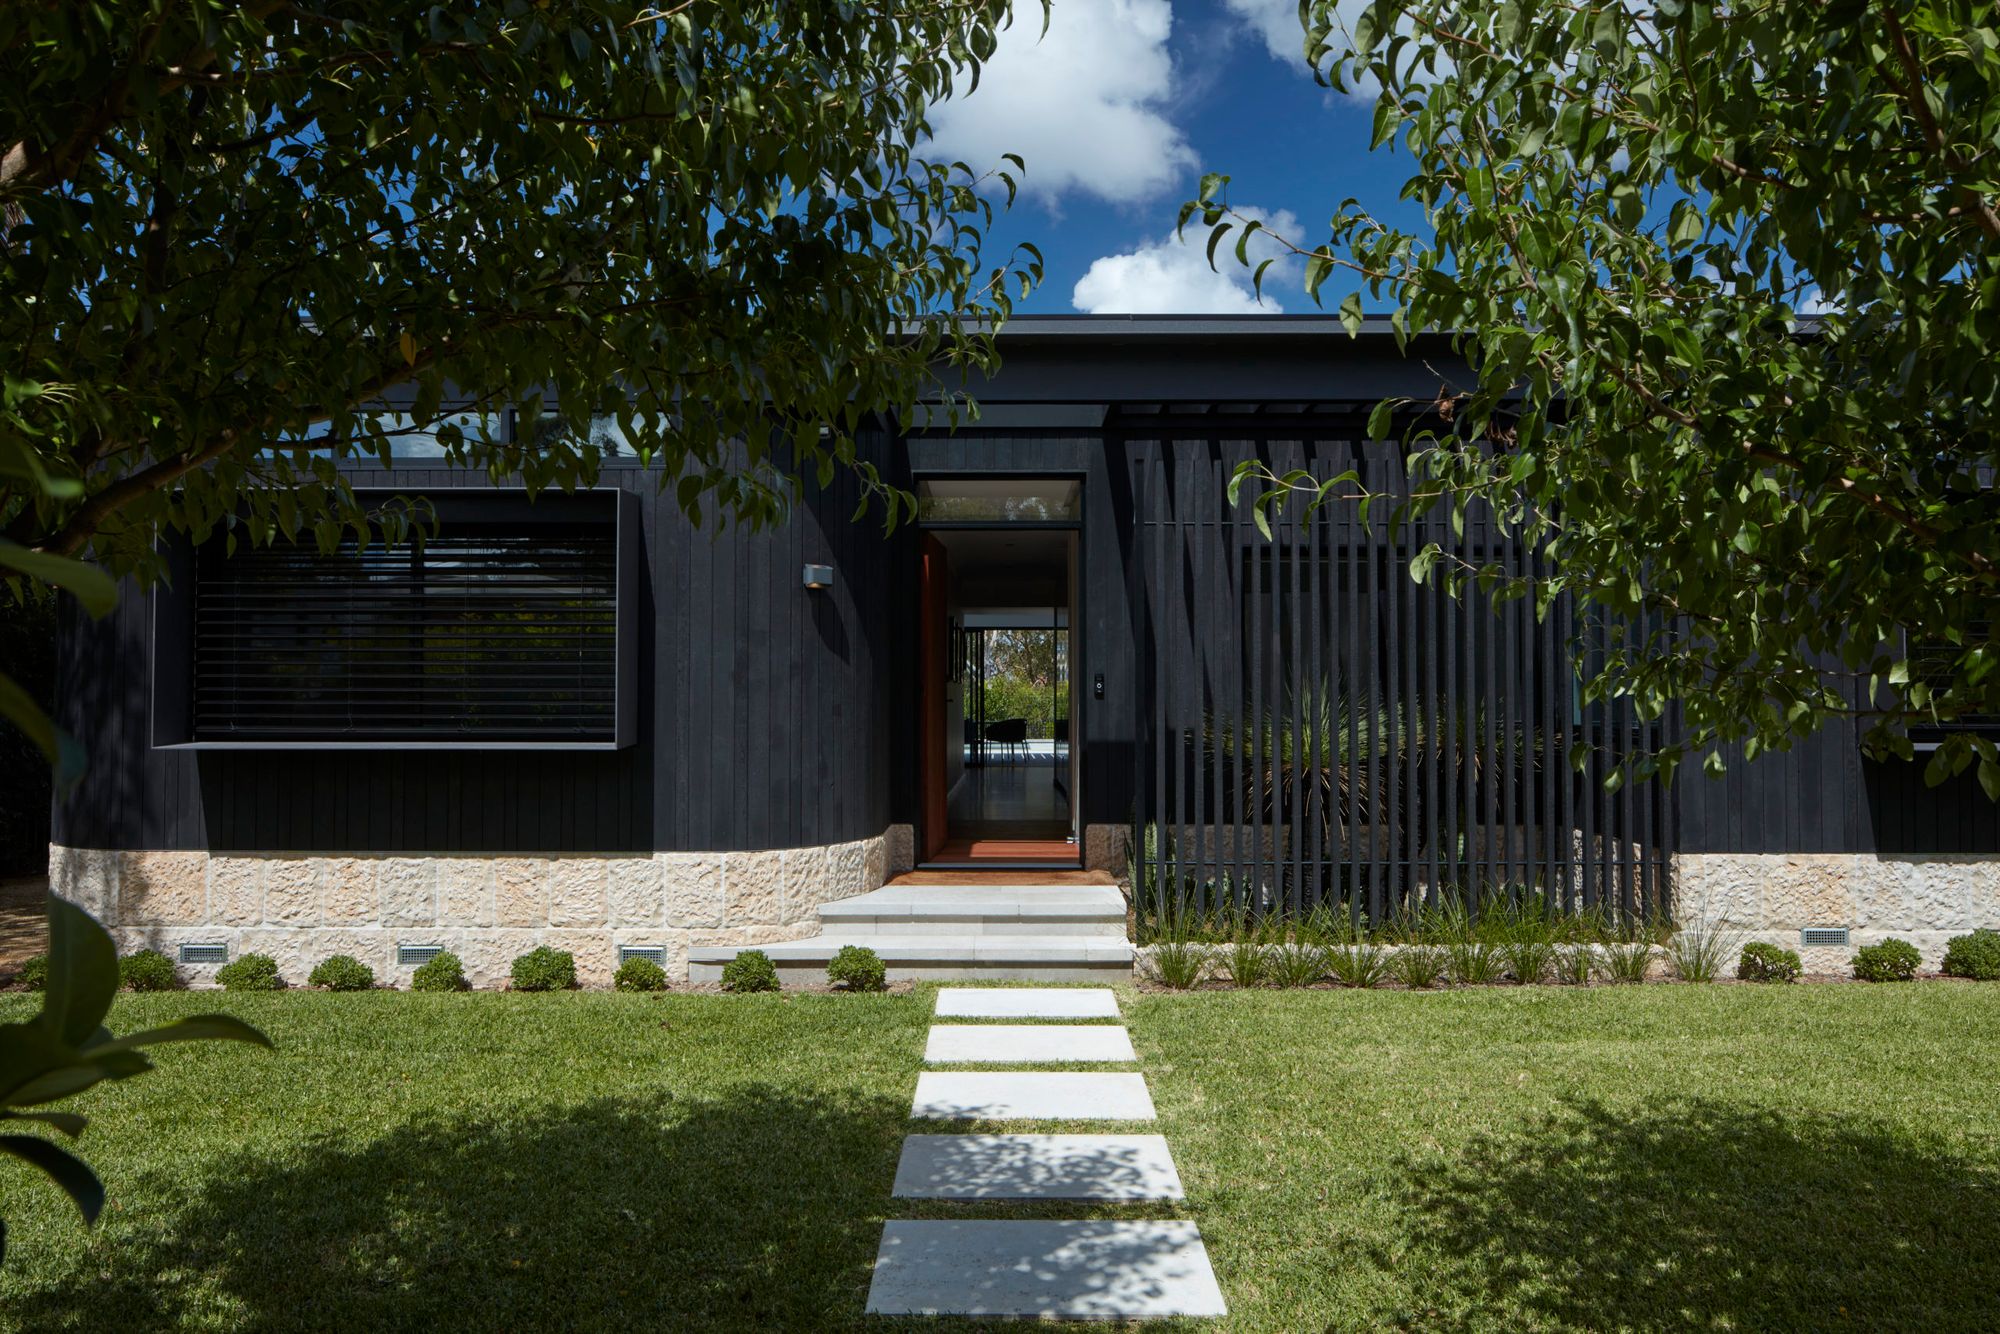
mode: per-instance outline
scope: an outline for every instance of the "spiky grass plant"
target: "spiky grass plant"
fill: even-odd
[[[1502,974],[1502,961],[1495,947],[1485,941],[1476,939],[1459,939],[1445,944],[1450,977],[1457,985],[1487,985],[1498,981]]]
[[[1268,948],[1260,934],[1245,938],[1240,937],[1229,944],[1226,950],[1226,966],[1232,981],[1237,987],[1255,987],[1261,985],[1269,975]]]
[[[1150,968],[1156,980],[1170,989],[1183,990],[1195,988],[1206,978],[1212,962],[1210,946],[1184,937],[1158,939],[1151,947],[1149,956]]]
[[[1646,982],[1657,948],[1649,938],[1640,938],[1608,941],[1602,946],[1603,974],[1612,983],[1636,984]]]
[[[1366,941],[1352,941],[1329,947],[1325,952],[1326,968],[1342,986],[1366,989],[1378,986],[1388,973],[1388,956],[1381,947]]]
[[[1723,976],[1740,949],[1741,933],[1731,929],[1726,921],[1701,914],[1695,916],[1670,937],[1665,946],[1666,961],[1682,981],[1701,983],[1714,982]]]
[[[1394,949],[1387,962],[1388,974],[1404,986],[1414,990],[1428,989],[1439,984],[1446,974],[1448,961],[1445,949],[1439,945],[1424,943],[1409,943]]]
[[[1590,942],[1575,942],[1562,945],[1557,948],[1554,965],[1554,974],[1557,981],[1563,985],[1583,986],[1589,984],[1596,969],[1595,948]]]
[[[1273,984],[1283,988],[1297,988],[1311,986],[1323,976],[1326,970],[1326,954],[1321,945],[1308,941],[1295,939],[1275,947],[1268,955],[1269,975]]]

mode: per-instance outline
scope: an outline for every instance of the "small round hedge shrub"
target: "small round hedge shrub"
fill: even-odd
[[[1948,942],[1941,971],[1951,976],[1985,981],[2000,980],[2000,932],[1983,928],[1968,934],[1955,937]]]
[[[864,946],[848,945],[842,947],[828,964],[827,975],[830,983],[853,991],[880,991],[886,987],[886,966],[873,950]]]
[[[414,970],[411,981],[412,990],[422,992],[454,992],[468,989],[462,963],[457,955],[449,951],[442,951]]]
[[[26,991],[37,992],[45,990],[47,981],[48,965],[47,955],[36,955],[25,961],[13,976],[13,983]]]
[[[1800,956],[1794,951],[1763,942],[1749,942],[1742,949],[1737,970],[1738,979],[1756,982],[1795,982],[1803,970]]]
[[[338,992],[361,991],[372,989],[375,984],[375,975],[370,967],[350,955],[336,954],[323,961],[312,970],[309,979],[310,985]]]
[[[174,990],[180,985],[173,962],[157,950],[143,949],[119,959],[119,971],[121,986],[136,992]]]
[[[669,979],[664,969],[650,958],[635,956],[624,960],[615,972],[613,981],[615,990],[633,992],[660,992],[668,989]]]
[[[1916,947],[1907,941],[1890,937],[1879,944],[1857,948],[1852,963],[1853,974],[1857,980],[1869,982],[1909,981],[1915,977],[1922,959]]]
[[[283,988],[284,983],[279,974],[277,962],[271,955],[253,952],[245,954],[216,970],[216,980],[227,991],[275,991]]]
[[[777,991],[780,987],[774,963],[763,951],[754,949],[740,952],[724,965],[720,986],[726,991],[741,993]]]
[[[511,967],[512,989],[519,991],[541,992],[574,989],[577,984],[575,959],[573,953],[546,946],[540,946],[516,958]]]

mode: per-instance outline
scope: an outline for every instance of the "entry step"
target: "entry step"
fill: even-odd
[[[746,948],[759,949],[773,961],[782,983],[792,985],[824,985],[826,965],[843,946],[858,945],[872,949],[882,960],[889,980],[997,980],[1074,982],[1126,980],[1130,975],[1135,950],[1122,936],[1033,934],[1025,935],[919,933],[907,935],[842,934],[751,946],[696,947],[689,950],[689,976],[693,983],[719,982],[723,966]]]
[[[888,887],[821,906],[817,912],[826,933],[885,934],[1100,935],[1123,939],[1126,934],[1126,907],[1123,895],[1115,886],[907,886]]]

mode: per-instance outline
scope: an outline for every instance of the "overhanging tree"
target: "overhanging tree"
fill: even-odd
[[[1340,314],[1357,329],[1365,295],[1390,306],[1397,331],[1448,330],[1471,365],[1471,382],[1441,384],[1435,404],[1381,404],[1370,423],[1378,436],[1408,412],[1419,507],[1488,503],[1551,561],[1536,595],[1577,594],[1611,626],[1612,650],[1585,684],[1589,697],[1626,696],[1649,718],[1677,704],[1684,736],[1640,769],[1670,774],[1689,755],[1728,742],[1753,758],[1837,718],[1860,716],[1876,754],[1912,755],[1911,728],[1940,724],[1946,737],[1926,770],[1933,782],[1975,765],[1986,792],[2000,798],[1993,740],[1954,726],[2000,710],[2000,443],[2000,37],[1989,6],[1962,0],[1909,3],[1449,3],[1379,0],[1346,25],[1343,5],[1314,0],[1304,10],[1304,57],[1324,82],[1349,92],[1378,84],[1373,145],[1399,145],[1413,165],[1404,194],[1424,207],[1428,228],[1407,233],[1343,203],[1323,245],[1289,237],[1315,299],[1334,274],[1353,275]],[[1277,476],[1254,466],[1236,478],[1265,515],[1363,498],[1355,477]],[[1261,224],[1228,208],[1224,177],[1210,177],[1182,215],[1211,227],[1210,255],[1245,254]],[[1487,580],[1505,593],[1526,593],[1494,570],[1452,566],[1434,547],[1416,557],[1416,576]]]
[[[991,213],[969,168],[926,161],[927,109],[977,72],[1009,14],[1006,0],[755,0],[751,3],[492,0],[440,7],[425,0],[89,0],[0,8],[0,568],[18,592],[64,582],[102,608],[112,576],[155,574],[154,535],[162,529],[251,540],[402,529],[408,514],[367,511],[335,468],[341,458],[388,453],[400,433],[434,433],[452,461],[541,487],[589,484],[602,456],[591,427],[612,417],[691,516],[766,523],[799,485],[851,469],[884,505],[896,504],[854,442],[868,413],[905,408],[932,385],[934,368],[988,364],[991,328],[1040,266],[1030,247],[985,268],[980,249]],[[539,426],[504,444],[440,406],[468,393],[475,414],[514,406]],[[54,746],[46,721],[0,676],[0,711]],[[415,386],[393,421],[375,413],[385,392]]]

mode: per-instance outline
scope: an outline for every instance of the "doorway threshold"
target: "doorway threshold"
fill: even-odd
[[[1012,867],[1038,869],[1077,869],[1081,863],[1080,848],[1076,844],[1060,839],[1035,839],[961,838],[947,841],[920,864],[927,869],[975,869],[983,867]]]

